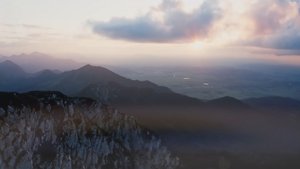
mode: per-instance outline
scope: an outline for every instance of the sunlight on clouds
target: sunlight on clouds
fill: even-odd
[[[192,47],[195,49],[203,49],[204,47],[204,43],[200,41],[195,41],[192,43]]]
[[[249,57],[259,56],[264,59],[269,55],[276,57],[275,53],[285,53],[282,55],[299,55],[300,45],[300,39],[299,0],[192,0],[157,0],[149,1],[129,0],[125,2],[114,0],[108,2],[92,0],[88,3],[83,0],[72,1],[72,5],[66,2],[59,4],[48,1],[44,3],[37,0],[31,0],[21,5],[15,0],[0,2],[0,51],[8,53],[17,53],[38,51],[53,54],[83,55],[101,58],[105,56],[110,57],[111,62],[121,59],[140,57],[144,58],[155,55],[166,58],[186,57],[190,59],[208,57],[220,58],[220,55],[244,57],[245,48],[252,47],[258,48],[248,52]],[[295,52],[283,52],[290,49]],[[96,22],[90,24],[91,20]],[[48,27],[52,29],[41,29]],[[264,50],[268,48],[273,50]]]

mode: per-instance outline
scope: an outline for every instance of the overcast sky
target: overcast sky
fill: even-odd
[[[58,57],[71,58],[78,60],[96,61],[100,63],[143,62],[151,61],[155,63],[178,62],[194,63],[208,58],[216,61],[228,59],[235,60],[256,60],[300,64],[300,0],[186,0],[182,1],[170,0],[52,0],[0,0],[0,54],[7,55],[22,53],[30,53],[36,51],[54,55]]]

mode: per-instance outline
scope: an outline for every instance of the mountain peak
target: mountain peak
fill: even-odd
[[[22,79],[27,75],[26,73],[20,66],[9,60],[7,60],[5,61],[0,63],[0,77],[3,79],[1,80],[6,79],[6,80],[9,79],[17,79],[22,78]]]
[[[227,96],[219,98],[212,100],[208,101],[207,104],[214,107],[219,108],[225,108],[223,107],[230,108],[249,108],[249,106],[245,103],[233,97]]]
[[[75,71],[83,73],[89,73],[89,74],[91,73],[95,75],[95,74],[105,76],[103,75],[108,76],[111,78],[114,77],[119,77],[119,75],[111,71],[110,70],[100,66],[95,66],[88,64],[76,70],[73,71]]]
[[[4,74],[6,71],[6,73],[11,72],[18,72],[22,73],[26,74],[25,73],[21,67],[13,62],[9,60],[7,60],[0,63],[0,69],[1,73],[3,70]]]
[[[32,53],[25,53],[14,55],[8,56],[10,57],[1,58],[2,62],[4,60],[10,60],[19,65],[27,72],[34,73],[41,71],[45,69],[56,69],[62,71],[77,69],[83,65],[82,63],[77,62],[70,59],[64,58],[55,57],[44,53],[38,52],[34,52]]]
[[[104,69],[109,70],[105,68],[100,66],[96,66],[89,64],[87,64],[78,69]]]
[[[19,66],[13,62],[9,60],[6,60],[0,63],[2,65],[14,65]]]
[[[50,57],[52,57],[48,55],[40,52],[39,52],[36,51],[31,53],[28,55],[37,56]]]
[[[12,57],[52,57],[48,55],[40,52],[35,52],[37,51],[30,53],[23,53],[15,55],[10,56]]]
[[[94,66],[90,64],[87,64],[83,66],[79,69],[86,69],[97,68],[99,66]]]
[[[53,76],[57,75],[59,73],[57,73],[52,70],[46,69],[41,71],[36,73],[35,76],[40,76],[44,77]]]

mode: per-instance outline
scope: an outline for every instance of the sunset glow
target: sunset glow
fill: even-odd
[[[300,39],[299,0],[269,0],[265,1],[251,0],[243,0],[239,1],[229,0],[224,1],[210,0],[197,1],[193,0],[182,1],[176,0],[167,0],[143,1],[133,0],[122,2],[115,0],[109,2],[92,0],[88,2],[81,0],[74,1],[71,6],[68,1],[58,2],[51,1],[41,2],[37,0],[29,0],[25,3],[14,0],[2,0],[0,4],[0,49],[2,55],[9,55],[21,53],[29,53],[37,51],[54,55],[59,57],[70,58],[70,56],[82,56],[89,60],[95,60],[110,56],[110,64],[122,55],[131,61],[137,55],[142,59],[147,59],[148,51],[163,51],[155,53],[161,57],[169,57],[182,52],[196,59],[205,55],[216,58],[221,55],[216,48],[238,48],[243,52],[243,48],[254,47],[265,49],[270,49],[268,55],[276,55],[280,53],[293,53],[287,59],[298,57],[300,49]],[[216,47],[215,53],[206,53],[202,51],[201,56],[197,56],[200,49],[208,48]],[[168,48],[169,52],[164,52],[159,44],[164,44],[178,46]],[[266,56],[260,55],[262,61]],[[62,6],[69,6],[67,10]],[[183,47],[187,51],[182,51]]]
[[[300,0],[0,0],[0,169],[252,169],[300,169]]]

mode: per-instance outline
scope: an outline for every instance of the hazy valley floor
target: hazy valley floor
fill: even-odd
[[[300,156],[300,133],[299,116],[294,114],[276,113],[259,111],[255,110],[249,111],[224,110],[220,109],[208,110],[198,107],[165,106],[161,107],[157,106],[148,106],[132,107],[120,106],[120,111],[129,113],[137,117],[140,123],[153,131],[159,135],[168,147],[180,157],[182,169],[282,169],[286,168],[291,169],[296,169],[300,167],[299,154]]]

